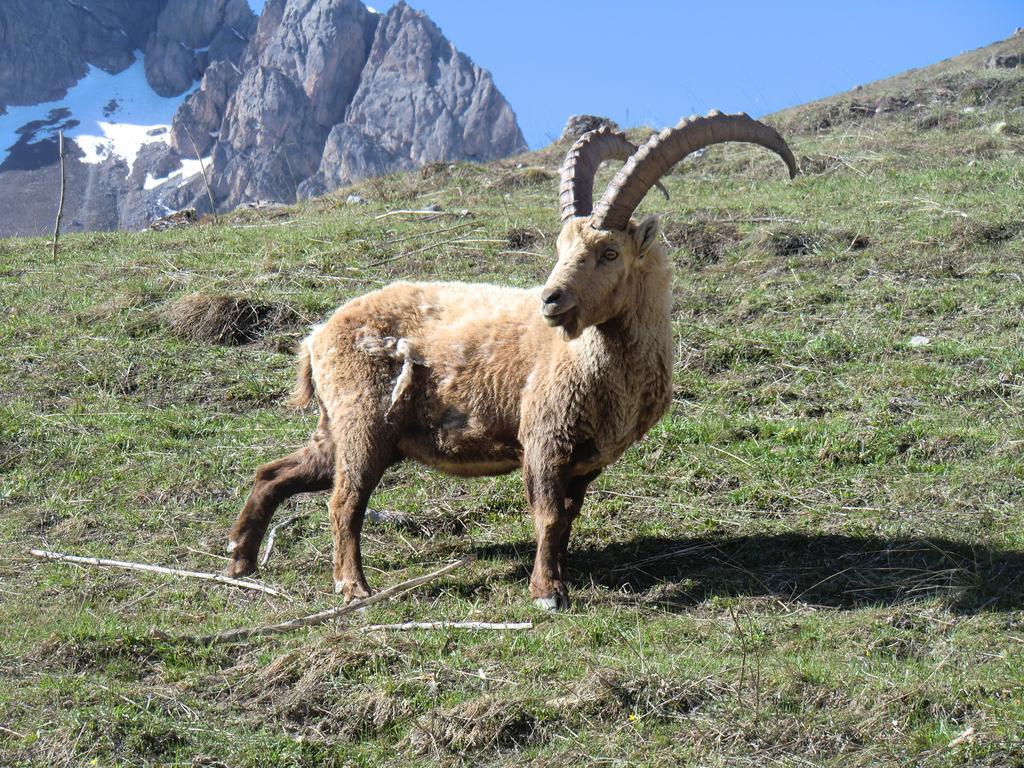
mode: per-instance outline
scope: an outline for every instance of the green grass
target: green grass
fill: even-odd
[[[408,523],[367,524],[363,551],[371,584],[381,589],[470,552],[478,559],[452,576],[330,627],[213,649],[159,637],[269,623],[337,604],[329,584],[330,541],[323,497],[300,497],[281,511],[305,513],[281,537],[262,579],[290,593],[293,603],[191,581],[35,561],[29,547],[211,570],[222,568],[224,539],[258,465],[303,443],[316,418],[282,406],[293,379],[291,350],[306,328],[347,299],[396,279],[465,279],[532,285],[548,274],[557,227],[555,170],[564,146],[489,166],[442,165],[360,184],[367,206],[344,205],[346,193],[286,209],[239,212],[185,231],[68,235],[54,264],[42,240],[0,240],[0,690],[0,764],[63,765],[555,764],[1005,766],[1024,762],[1024,466],[1024,238],[1020,223],[1024,137],[989,129],[1012,114],[1013,75],[987,73],[1005,85],[987,102],[967,75],[955,101],[928,107],[946,122],[924,131],[903,113],[810,130],[831,101],[778,116],[808,172],[789,183],[776,159],[752,148],[716,148],[667,177],[671,203],[651,195],[643,210],[660,212],[674,259],[675,396],[670,414],[596,482],[573,538],[573,612],[551,617],[534,612],[525,587],[534,544],[518,475],[467,482],[405,464],[388,473],[371,506],[407,515]],[[176,336],[165,319],[177,298],[199,291],[235,295],[292,311],[250,345],[224,346]],[[454,630],[367,635],[364,623],[443,620],[533,620],[532,632],[470,634]],[[464,215],[428,221],[381,214],[433,204]],[[918,72],[856,97],[939,86]]]

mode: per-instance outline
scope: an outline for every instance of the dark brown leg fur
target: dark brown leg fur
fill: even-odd
[[[571,520],[566,508],[567,482],[563,476],[546,472],[544,466],[548,462],[528,463],[524,466],[523,475],[534,524],[537,543],[534,565],[530,580],[530,592],[536,605],[547,610],[560,610],[568,607],[568,598],[561,578],[559,566],[559,553],[562,546],[563,538],[567,538]]]
[[[284,501],[296,493],[325,491],[331,488],[334,475],[334,445],[326,419],[323,415],[317,429],[306,446],[284,458],[262,465],[258,470],[253,488],[229,535],[229,549],[231,559],[224,573],[234,578],[255,572],[259,548],[274,511]]]
[[[580,513],[585,495],[590,483],[601,473],[594,472],[587,475],[571,479],[567,491],[565,506],[568,523],[562,536],[558,554],[558,571],[559,577],[564,585],[567,579],[567,556],[573,522]]]
[[[387,468],[398,459],[394,446],[394,437],[390,429],[381,428],[369,440],[355,427],[349,426],[336,431],[335,438],[340,447],[334,478],[334,488],[328,506],[333,538],[333,576],[335,593],[344,595],[346,600],[369,597],[372,593],[362,569],[360,539],[367,504]]]

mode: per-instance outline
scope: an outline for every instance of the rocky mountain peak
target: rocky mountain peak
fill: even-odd
[[[512,110],[494,86],[489,74],[456,50],[427,16],[400,1],[381,17],[356,0],[270,0],[244,62],[249,67],[225,110],[213,156],[217,194],[229,207],[251,197],[287,201],[328,191],[363,177],[412,167],[433,160],[458,159],[488,160],[526,149]]]
[[[166,5],[157,18],[156,25],[147,43],[144,56],[147,78],[155,91],[162,96],[175,96],[189,89],[205,71],[210,62],[219,60],[238,61],[256,27],[257,19],[245,0],[166,0]]]
[[[459,52],[427,16],[400,1],[382,16],[357,0],[269,0],[258,19],[245,0],[0,0],[0,105],[40,105],[41,110],[6,126],[0,121],[0,137],[13,136],[21,158],[13,163],[0,145],[0,208],[7,200],[6,190],[52,186],[39,180],[56,172],[56,130],[64,130],[72,139],[72,172],[80,176],[69,184],[71,209],[80,203],[83,213],[68,215],[69,228],[139,227],[171,210],[192,206],[204,211],[210,206],[199,169],[201,157],[218,207],[227,209],[254,200],[292,202],[298,197],[324,193],[361,178],[437,161],[464,159],[486,161],[527,149],[514,114],[486,71]],[[118,125],[124,102],[141,103],[155,98],[164,112],[177,109],[169,125]],[[115,79],[94,76],[97,69],[133,83],[126,94],[96,96],[96,88]],[[36,207],[27,202],[19,206],[32,223],[12,230],[29,234],[44,229]],[[80,112],[87,111],[96,136],[82,136]],[[99,118],[97,104],[109,102]]]

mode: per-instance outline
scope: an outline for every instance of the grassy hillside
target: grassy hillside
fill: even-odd
[[[296,339],[342,301],[393,280],[448,278],[532,285],[549,272],[557,226],[555,171],[565,146],[487,166],[441,165],[364,183],[335,196],[276,211],[243,211],[186,230],[67,236],[56,264],[41,239],[0,241],[0,765],[281,765],[532,764],[1009,766],[1024,763],[1024,337],[1024,70],[983,70],[988,50],[775,116],[806,171],[792,183],[775,157],[741,145],[714,148],[666,178],[672,200],[650,194],[643,212],[659,211],[674,260],[675,397],[670,414],[597,482],[573,537],[573,612],[552,617],[535,612],[526,594],[533,539],[518,475],[468,482],[407,465],[388,473],[371,506],[390,513],[363,531],[367,575],[378,590],[472,552],[475,563],[412,594],[322,629],[213,648],[162,637],[269,623],[338,604],[330,589],[330,542],[324,497],[299,497],[279,512],[302,515],[281,536],[261,580],[288,593],[290,601],[194,581],[36,561],[29,547],[213,571],[223,567],[225,537],[258,465],[304,442],[316,416],[285,409]],[[367,623],[446,620],[535,621],[529,632],[364,632]],[[384,214],[433,204],[445,211],[435,219]],[[1020,37],[992,48],[1024,52]],[[350,190],[369,203],[344,204]]]

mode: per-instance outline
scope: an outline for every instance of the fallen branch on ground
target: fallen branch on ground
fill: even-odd
[[[299,512],[286,518],[275,525],[270,529],[265,546],[264,551],[259,561],[260,566],[265,566],[269,560],[272,553],[278,531],[283,528],[293,523],[304,514]]]
[[[789,223],[798,224],[803,223],[803,219],[798,218],[775,216],[762,216],[758,217],[743,217],[713,218],[703,220],[708,223],[720,224],[731,223]]]
[[[475,631],[482,631],[486,630],[499,631],[529,630],[533,628],[533,622],[503,623],[466,621],[460,622],[438,621],[436,622],[409,622],[394,624],[383,624],[369,625],[361,628],[362,631],[375,631],[379,630],[394,631],[426,630],[447,629],[463,629]]]
[[[431,209],[421,210],[402,209],[387,212],[374,217],[375,221],[397,215],[424,216],[436,218],[445,217],[465,217],[471,215],[470,210],[452,211],[430,210]]]
[[[253,628],[239,628],[197,638],[181,637],[175,639],[192,640],[205,644],[232,642],[258,637],[280,634],[311,626],[319,625],[344,615],[378,603],[386,601],[407,591],[435,580],[469,563],[474,557],[468,556],[435,571],[403,582],[362,600],[355,600],[343,606],[323,611],[277,624]]]
[[[358,243],[370,242],[377,246],[389,245],[413,239],[424,238],[431,235],[437,235],[442,234],[472,226],[473,222],[464,222],[448,227],[443,227],[429,230],[385,240],[362,239],[351,242]],[[333,245],[332,243],[326,243]]]
[[[283,593],[270,587],[256,583],[236,579],[217,574],[205,573],[131,562],[111,560],[92,557],[82,557],[34,549],[29,553],[38,558],[88,565],[119,568],[127,570],[150,572],[217,582],[244,589],[259,591],[273,596],[288,599],[292,599]]]
[[[409,251],[404,252],[367,264],[365,268],[372,268],[396,261],[419,253],[446,245],[454,244],[465,242],[461,237],[458,237],[431,243],[425,246]]]

